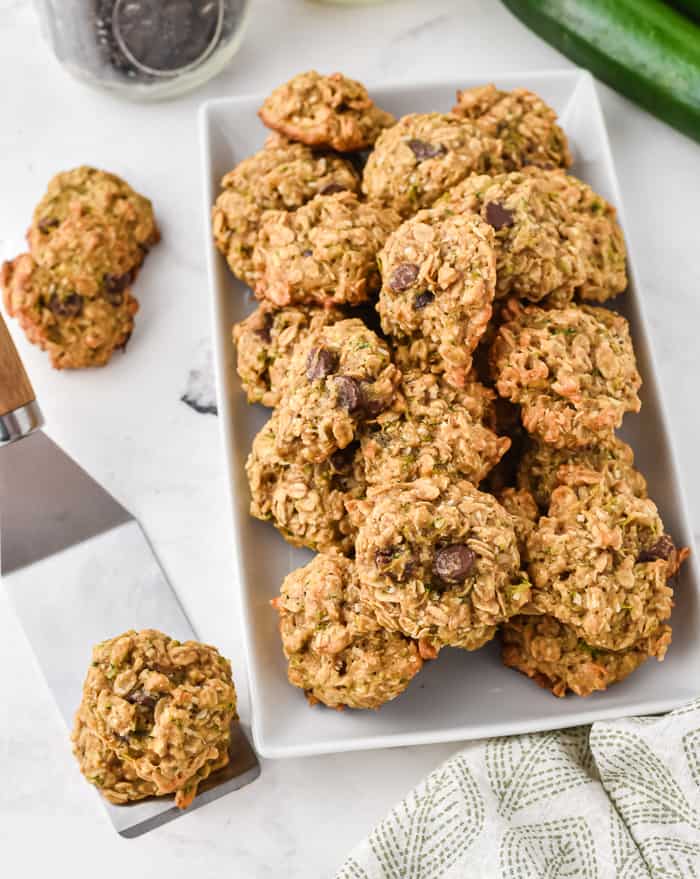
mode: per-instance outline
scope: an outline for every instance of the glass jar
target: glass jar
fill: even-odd
[[[239,47],[252,0],[35,0],[43,32],[59,61],[70,73],[92,85],[115,91],[135,100],[157,100],[176,96],[199,86],[222,70]]]

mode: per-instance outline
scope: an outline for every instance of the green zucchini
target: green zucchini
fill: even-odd
[[[668,0],[668,4],[696,21],[700,22],[700,0]]]
[[[502,0],[506,7],[542,38],[612,87],[690,137],[700,142],[700,27],[659,0]]]

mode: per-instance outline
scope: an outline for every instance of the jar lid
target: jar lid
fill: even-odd
[[[111,28],[115,42],[123,56],[136,69],[153,77],[175,77],[200,65],[215,48],[221,36],[224,17],[224,0],[115,0],[111,17]]]

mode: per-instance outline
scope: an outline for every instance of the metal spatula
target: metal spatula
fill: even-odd
[[[94,644],[130,629],[156,628],[181,641],[197,638],[166,578],[138,522],[128,512],[40,430],[43,420],[31,385],[1,316],[0,321],[0,575],[67,725],[71,728]],[[259,762],[238,723],[233,724],[229,764],[202,783],[189,812],[254,780],[260,774]],[[157,798],[118,807],[103,801],[115,827],[122,836],[135,837],[182,814],[169,798]]]

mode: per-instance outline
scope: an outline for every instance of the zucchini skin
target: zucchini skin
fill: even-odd
[[[671,6],[681,13],[686,15],[698,22],[700,22],[700,0],[666,0],[667,4]]]
[[[578,64],[588,69],[607,84],[690,137],[700,142],[700,27],[658,0],[501,0],[508,9],[537,34]]]

